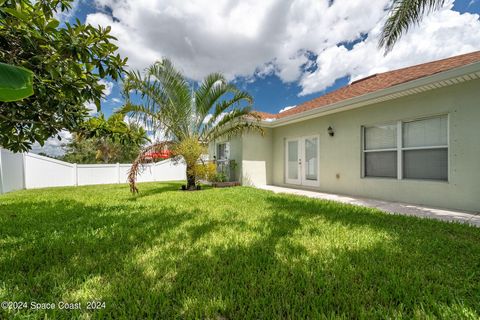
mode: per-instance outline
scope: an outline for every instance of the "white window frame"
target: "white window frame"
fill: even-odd
[[[370,125],[365,125],[361,127],[361,177],[369,179],[386,179],[407,180],[428,181],[448,183],[450,180],[450,118],[449,114],[438,114],[434,115],[426,116],[416,118],[406,119]],[[433,149],[447,149],[447,180],[422,179],[418,178],[403,178],[403,151],[416,150],[431,150]],[[447,145],[437,146],[406,147],[403,147],[403,124],[405,123],[443,117],[447,117]],[[381,152],[384,151],[397,151],[397,178],[389,177],[383,177],[367,176],[365,173],[365,153],[372,152]],[[365,129],[377,125],[391,125],[396,123],[397,128],[396,131],[397,137],[396,148],[379,149],[365,150]]]
[[[399,153],[398,146],[399,140],[398,121],[392,121],[388,122],[380,123],[370,125],[362,126],[361,133],[361,141],[362,139],[361,148],[361,160],[362,158],[361,165],[362,163],[361,170],[361,178],[388,179],[398,179],[393,177],[385,177],[367,176],[365,173],[365,153],[374,152],[393,152],[391,151],[397,152],[397,178],[399,175],[399,171],[398,173],[399,167]],[[394,148],[377,149],[373,149],[365,150],[365,129],[375,126],[381,126],[394,125],[397,124],[396,133],[397,139],[396,144],[398,145]]]

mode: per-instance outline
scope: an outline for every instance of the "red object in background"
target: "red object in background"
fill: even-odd
[[[168,150],[163,150],[165,151],[155,152],[150,152],[145,155],[146,158],[149,159],[167,159],[171,157],[171,152]]]

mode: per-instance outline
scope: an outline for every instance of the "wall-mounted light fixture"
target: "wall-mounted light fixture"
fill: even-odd
[[[333,137],[335,133],[332,127],[330,125],[327,130],[327,131],[329,135],[329,136]]]

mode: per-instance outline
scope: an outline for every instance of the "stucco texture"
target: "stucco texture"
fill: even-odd
[[[322,191],[434,206],[447,208],[479,211],[480,207],[480,96],[479,92],[480,80],[476,80],[394,100],[279,127],[273,129],[273,161],[272,184],[286,187],[284,176],[285,169],[284,158],[286,138],[314,135],[320,135],[320,153],[319,164],[320,186],[314,189]],[[383,178],[362,178],[361,126],[400,120],[406,120],[437,115],[439,114],[449,114],[449,181],[402,180]],[[330,137],[326,131],[330,125],[335,129],[335,137]]]
[[[364,197],[444,208],[474,211],[480,211],[480,79],[467,82],[354,109],[272,128],[266,128],[263,136],[256,133],[249,133],[231,140],[231,157],[239,163],[238,172],[239,178],[244,185],[264,185],[268,184]],[[362,126],[415,119],[446,114],[449,120],[448,181],[415,180],[387,178],[362,178]],[[292,138],[319,135],[319,187],[296,186],[285,183],[285,140]],[[329,126],[334,128],[335,134],[332,138],[326,131]],[[214,155],[214,148],[210,146],[210,154]]]

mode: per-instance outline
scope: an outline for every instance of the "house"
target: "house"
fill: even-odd
[[[236,162],[236,177],[245,185],[273,185],[297,188],[453,209],[480,211],[480,51],[445,59],[369,76],[279,114],[260,113],[265,134],[247,133],[227,141],[216,141],[209,146],[209,155],[218,159],[230,159]]]

